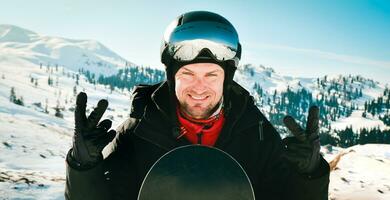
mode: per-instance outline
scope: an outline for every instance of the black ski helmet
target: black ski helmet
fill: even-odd
[[[161,62],[165,65],[168,81],[173,81],[175,73],[183,66],[191,63],[208,62],[219,64],[225,71],[225,82],[228,86],[232,80],[240,59],[241,57],[241,47],[237,32],[231,23],[226,19],[218,14],[206,11],[193,11],[182,14],[170,23],[165,32],[160,50]]]
[[[165,66],[167,80],[172,98],[176,99],[174,77],[176,73],[182,66],[193,63],[200,63],[204,62],[217,64],[223,68],[225,75],[223,89],[225,115],[228,115],[230,108],[230,92],[234,74],[241,58],[241,45],[239,41],[238,34],[233,25],[226,19],[218,14],[206,11],[193,11],[182,14],[172,21],[165,31],[162,42],[160,51],[161,61]]]

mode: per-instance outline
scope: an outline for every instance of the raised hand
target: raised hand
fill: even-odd
[[[318,168],[321,158],[320,152],[319,129],[319,108],[316,106],[312,106],[309,110],[308,121],[307,119],[306,131],[290,116],[286,116],[283,121],[285,125],[290,131],[293,135],[282,140],[286,148],[284,156],[297,171],[302,174],[309,174],[313,172]]]
[[[105,99],[99,101],[96,108],[92,111],[88,118],[86,116],[86,109],[87,97],[86,93],[80,92],[77,96],[75,114],[75,128],[73,140],[73,147],[71,153],[71,159],[75,161],[79,168],[90,168],[94,166],[99,163],[102,159],[102,151],[105,146],[114,138],[116,134],[116,130],[110,130],[112,123],[110,120],[106,119],[99,123],[101,118],[108,106],[108,101],[104,100]]]

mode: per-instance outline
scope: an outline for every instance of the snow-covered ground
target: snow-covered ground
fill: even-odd
[[[380,144],[368,144],[364,145],[358,145],[345,149],[336,148],[333,152],[327,152],[324,157],[330,162],[339,153],[343,152],[347,154],[342,156],[334,171],[331,172],[329,190],[329,199],[334,200],[386,200],[390,199],[390,145]]]
[[[72,77],[73,71],[60,66],[58,71],[54,70],[47,71],[46,68],[25,59],[5,54],[0,49],[0,93],[0,199],[64,199],[65,163],[65,156],[71,145],[74,125],[73,113],[75,98],[73,90],[76,85],[77,92],[84,91],[88,94],[88,111],[90,112],[100,98],[106,98],[109,102],[109,108],[103,117],[112,119],[114,128],[118,126],[129,114],[130,91],[113,91],[100,85],[95,86],[86,82],[82,77],[77,85]],[[9,101],[11,87],[13,87],[17,98],[23,97],[24,106],[14,104]],[[63,118],[56,118],[54,109],[58,104],[62,109]],[[53,80],[53,85],[49,86],[48,81],[49,75]],[[31,78],[37,79],[38,84],[30,82]],[[48,113],[43,112],[47,104]]]
[[[332,127],[337,130],[345,129],[345,127],[350,127],[351,125],[354,131],[358,131],[363,128],[369,128],[367,129],[375,128],[379,127],[382,130],[388,128],[382,121],[376,118],[372,117],[372,115],[368,113],[366,118],[362,118],[363,111],[361,110],[355,110],[350,116],[346,118],[342,118],[332,123]]]
[[[48,116],[30,109],[4,102],[2,97],[1,104],[8,107],[8,112],[0,112],[0,153],[0,199],[63,199],[64,182],[65,178],[64,173],[65,169],[64,160],[67,149],[69,149],[71,141],[71,128],[70,124],[53,116]]]

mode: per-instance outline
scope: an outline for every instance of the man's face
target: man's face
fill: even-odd
[[[189,64],[184,66],[179,69],[175,76],[175,91],[177,99],[179,100],[180,108],[184,112],[191,117],[197,119],[205,119],[209,117],[212,113],[220,101],[222,97],[223,93],[224,71],[219,65],[212,63],[195,63],[193,64]]]

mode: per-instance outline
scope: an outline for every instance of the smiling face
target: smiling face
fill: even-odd
[[[205,119],[209,117],[214,112],[215,108],[221,100],[223,94],[224,72],[221,66],[213,63],[195,63],[193,64],[189,64],[181,67],[175,75],[175,91],[181,110],[191,117],[197,119]]]

